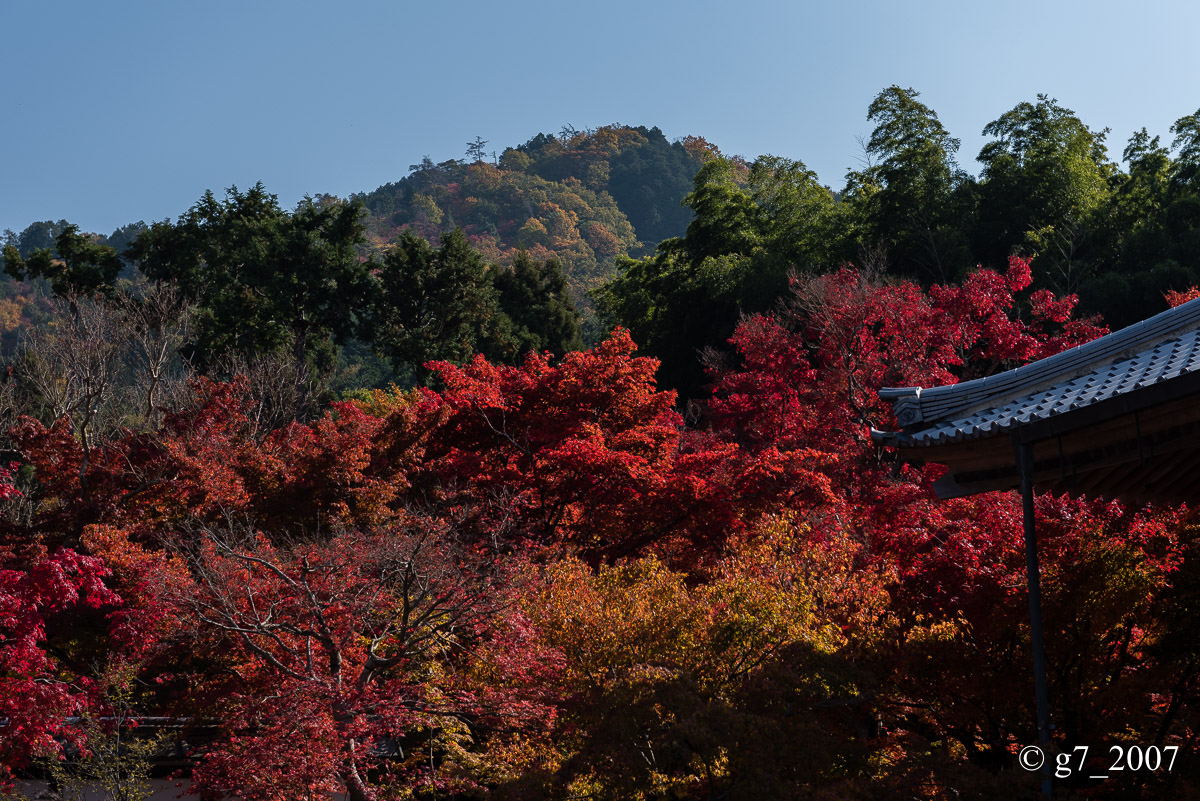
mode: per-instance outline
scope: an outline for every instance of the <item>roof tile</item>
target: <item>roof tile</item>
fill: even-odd
[[[886,390],[880,394],[900,406],[906,404],[910,415],[915,405],[917,419],[901,432],[873,432],[877,439],[904,446],[923,446],[976,438],[1018,425],[1054,417],[1200,369],[1200,299],[1169,310],[1150,319],[1068,351],[1001,374],[974,381],[928,389]]]

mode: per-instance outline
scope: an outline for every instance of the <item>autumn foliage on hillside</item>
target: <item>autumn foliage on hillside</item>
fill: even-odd
[[[491,262],[508,264],[522,249],[536,260],[556,259],[563,264],[574,302],[587,304],[586,293],[614,275],[614,259],[655,246],[660,240],[681,234],[691,215],[678,201],[688,191],[697,168],[717,150],[698,136],[670,144],[659,130],[611,124],[584,132],[566,126],[559,135],[540,134],[520,146],[506,148],[498,155],[473,146],[469,159],[412,165],[410,176],[359,196],[370,214],[370,238],[378,245],[397,240],[406,229],[436,243],[442,234],[461,228],[468,240]]]
[[[0,719],[0,760],[10,775],[68,755],[77,763],[91,757],[75,717],[111,708],[97,684],[108,665],[135,672],[137,714],[206,723],[191,777],[203,793],[247,799],[556,798],[1023,798],[1037,793],[1037,777],[1016,767],[1015,751],[1035,740],[1019,501],[1007,492],[937,503],[929,487],[939,468],[903,466],[871,443],[868,428],[894,426],[880,386],[947,383],[1011,368],[1105,333],[1099,323],[1073,317],[1073,298],[1032,291],[1028,262],[1014,258],[1003,273],[979,269],[957,287],[880,281],[855,269],[795,280],[778,312],[743,318],[725,359],[709,358],[709,400],[682,413],[626,330],[560,360],[534,351],[517,365],[431,363],[437,389],[375,391],[332,406],[312,422],[264,428],[249,379],[201,380],[155,424],[90,441],[62,420],[23,419],[9,432],[20,462],[0,472]],[[1195,791],[1197,565],[1194,524],[1184,511],[1042,496],[1037,504],[1057,745],[1159,744],[1182,748],[1178,769],[1061,786],[1080,797],[1167,798]]]

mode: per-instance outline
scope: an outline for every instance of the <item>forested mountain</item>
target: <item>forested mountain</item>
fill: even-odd
[[[612,125],[581,132],[567,126],[559,135],[539,134],[524,144],[504,150],[494,162],[484,155],[485,142],[472,142],[468,160],[452,160],[434,164],[429,158],[411,167],[411,175],[353,199],[361,200],[370,214],[368,226],[372,240],[379,247],[396,240],[402,230],[412,229],[433,242],[442,234],[461,227],[469,242],[492,262],[507,263],[523,248],[534,259],[556,258],[562,263],[574,301],[587,304],[587,293],[614,275],[614,257],[651,252],[660,240],[682,234],[692,214],[680,204],[703,160],[717,151],[694,136],[672,145],[659,130]]]
[[[470,144],[467,159],[452,159],[436,164],[428,158],[412,166],[409,176],[351,198],[365,206],[368,240],[360,248],[361,254],[382,252],[399,241],[405,231],[412,231],[436,246],[442,236],[458,229],[487,262],[508,267],[521,251],[539,263],[552,259],[561,265],[572,302],[581,311],[587,336],[593,340],[603,334],[593,312],[589,293],[616,275],[615,258],[652,252],[660,240],[683,233],[692,215],[680,202],[703,161],[720,154],[715,147],[696,136],[670,143],[658,128],[611,125],[581,132],[567,125],[559,134],[539,134],[523,144],[503,150],[499,156],[484,152],[482,139]],[[11,353],[16,331],[29,324],[28,288],[7,284],[0,289],[0,337]],[[19,233],[6,231],[6,241],[26,257],[39,248],[54,250],[56,236],[70,223],[62,220],[35,222]],[[148,226],[139,220],[108,235],[94,235],[95,241],[123,253]]]

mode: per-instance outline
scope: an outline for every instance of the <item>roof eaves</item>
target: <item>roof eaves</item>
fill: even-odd
[[[994,405],[998,399],[1019,391],[1022,395],[1033,394],[1045,388],[1089,373],[1100,363],[1139,351],[1180,331],[1200,325],[1200,299],[1196,299],[1115,332],[1046,358],[999,374],[956,384],[927,388],[914,387],[886,388],[879,391],[880,399],[892,401],[897,422],[905,429],[946,419],[952,415],[967,415],[974,409]]]

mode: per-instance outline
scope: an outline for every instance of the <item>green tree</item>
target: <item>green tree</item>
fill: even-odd
[[[1169,180],[1172,164],[1168,150],[1160,145],[1158,136],[1151,138],[1144,127],[1132,135],[1123,153],[1123,158],[1128,166],[1128,172],[1117,175],[1112,182],[1112,228],[1120,240],[1119,248],[1122,271],[1136,271],[1148,264],[1157,263],[1167,257],[1166,246],[1162,224],[1163,211],[1168,199]]]
[[[984,135],[994,137],[982,149],[977,159],[983,164],[980,220],[976,253],[984,263],[1000,263],[1015,248],[1031,249],[1037,257],[1035,265],[1059,293],[1073,293],[1090,273],[1096,271],[1105,255],[1095,248],[1098,231],[1107,223],[1103,217],[1109,206],[1109,183],[1118,168],[1108,160],[1105,139],[1108,130],[1092,131],[1073,112],[1042,93],[1036,103],[1022,102],[983,128]]]
[[[1169,204],[1164,212],[1165,222],[1172,240],[1172,251],[1175,259],[1196,269],[1200,269],[1200,109],[1196,113],[1177,120],[1170,129],[1175,136],[1172,146],[1176,153],[1169,185]]]
[[[494,270],[494,282],[500,306],[511,322],[511,332],[518,356],[531,350],[551,352],[561,356],[564,352],[581,349],[580,318],[569,296],[561,265],[557,260],[535,261],[524,251],[519,251],[510,270]]]
[[[424,364],[437,360],[463,362],[480,350],[496,360],[510,359],[515,351],[510,322],[500,309],[489,268],[480,254],[472,248],[460,229],[443,236],[438,249],[409,229],[401,237],[398,243],[384,253],[379,264],[378,284],[373,311],[373,340],[378,350],[390,359],[396,371],[411,368],[422,382],[429,377]]]
[[[485,148],[488,141],[477,136],[475,139],[467,143],[467,154],[471,162],[477,162],[483,160],[485,153]]]
[[[14,244],[23,256],[28,256],[38,249],[54,249],[57,236],[70,224],[65,220],[53,221],[47,220],[32,223],[18,234],[6,230],[7,238],[6,244]]]
[[[18,280],[41,278],[48,280],[55,294],[61,296],[109,294],[113,291],[113,284],[122,267],[122,263],[115,249],[95,242],[92,236],[80,233],[78,226],[66,223],[56,235],[54,250],[42,247],[35,249],[24,258],[18,246],[10,244],[4,247],[4,268],[7,273]]]
[[[918,100],[919,92],[893,85],[879,93],[868,108],[868,120],[877,124],[864,148],[873,165],[848,176],[848,197],[865,226],[859,234],[860,246],[885,248],[890,265],[904,273],[928,281],[947,282],[971,264],[962,232],[963,212],[962,194],[972,181],[955,163],[960,140],[949,135],[933,110]]]
[[[699,356],[705,348],[723,348],[741,315],[767,310],[784,290],[791,272],[811,272],[830,267],[840,250],[841,211],[831,192],[801,162],[765,155],[749,165],[725,158],[711,159],[697,172],[693,190],[683,201],[695,214],[683,238],[664,241],[653,258],[617,260],[622,273],[594,294],[607,320],[626,327],[645,352],[662,361],[659,377],[661,384],[677,389],[685,398],[699,396],[706,378]]]
[[[106,237],[104,243],[115,249],[120,253],[126,251],[132,244],[148,227],[145,222],[139,220],[138,222],[127,224],[116,229]]]
[[[200,306],[199,337],[194,349],[202,365],[228,354],[246,357],[289,350],[298,366],[311,365],[321,372],[330,368],[333,339],[341,343],[354,335],[363,324],[360,314],[370,285],[368,265],[359,258],[357,248],[366,242],[360,203],[326,199],[319,202],[307,197],[292,213],[285,212],[260,183],[243,193],[233,186],[221,202],[209,191],[176,222],[155,223],[137,239],[129,251],[149,278],[175,283]]]
[[[692,262],[699,262],[705,258],[735,253],[749,256],[761,243],[759,210],[736,163],[729,159],[715,159],[703,165],[695,177],[692,192],[684,197],[683,202],[695,214],[682,240],[667,240],[666,249],[670,251],[683,251]]]
[[[660,385],[677,389],[685,397],[698,395],[704,379],[698,351],[707,346],[720,346],[732,331],[739,314],[739,297],[752,265],[752,254],[760,250],[759,210],[732,162],[719,158],[706,164],[696,175],[694,189],[684,200],[695,214],[684,238],[663,241],[655,255],[638,260],[618,258],[619,275],[593,294],[606,321],[626,327],[643,352],[662,361],[658,376]]]
[[[1171,144],[1177,155],[1173,167],[1171,179],[1172,194],[1197,193],[1200,189],[1200,109],[1196,112],[1176,120],[1169,131],[1176,136]]]
[[[1123,153],[1128,173],[1119,173],[1110,180],[1111,196],[1105,246],[1115,254],[1115,261],[1079,287],[1084,307],[1099,313],[1113,326],[1129,325],[1165,309],[1164,293],[1169,290],[1181,291],[1200,283],[1200,201],[1193,181],[1200,168],[1200,123],[1195,115],[1178,120],[1172,128],[1178,159],[1172,160],[1170,151],[1144,129],[1133,134]]]
[[[812,273],[829,269],[842,260],[847,219],[844,207],[838,204],[829,188],[819,183],[818,176],[799,161],[764,154],[749,165],[747,187],[757,209],[756,222],[762,241],[762,250],[756,257],[759,266],[752,272],[766,280],[758,289],[757,298],[751,305],[762,308],[774,302],[790,272]]]
[[[626,146],[609,159],[609,177],[607,189],[634,227],[638,238],[652,246],[668,238],[682,236],[692,217],[692,211],[680,202],[690,189],[701,162],[679,142],[669,143],[659,128],[635,128],[645,140]]]

